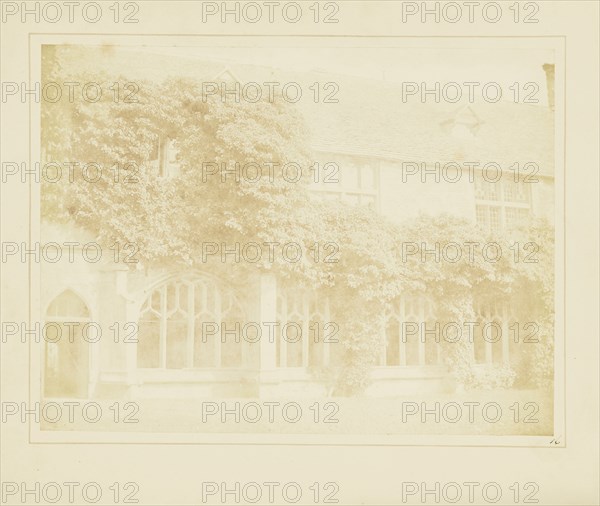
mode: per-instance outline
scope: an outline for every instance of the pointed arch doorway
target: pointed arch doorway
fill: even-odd
[[[89,375],[89,345],[84,338],[84,327],[91,322],[89,309],[83,300],[71,290],[66,290],[56,297],[48,306],[44,333],[43,380],[43,392],[45,397],[66,398],[84,398],[88,397]]]

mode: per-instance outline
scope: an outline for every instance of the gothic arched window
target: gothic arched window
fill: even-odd
[[[302,367],[327,365],[329,361],[329,345],[338,340],[337,327],[330,319],[329,302],[327,298],[321,298],[313,292],[302,289],[291,289],[282,291],[277,298],[277,332],[276,363],[278,367]]]
[[[480,303],[475,305],[476,321],[473,332],[473,342],[475,363],[481,364],[488,363],[501,364],[506,357],[503,348],[503,340],[509,337],[505,335],[503,321],[503,304],[494,302]]]
[[[381,364],[387,366],[435,365],[441,362],[440,349],[440,340],[439,323],[436,327],[434,304],[425,297],[415,296],[407,296],[401,298],[394,303],[386,319],[383,343]]]
[[[241,330],[245,321],[245,312],[231,289],[224,289],[215,281],[206,277],[172,279],[153,290],[141,307],[138,334],[137,363],[139,368],[166,368],[170,369],[224,367],[242,367],[242,353]]]

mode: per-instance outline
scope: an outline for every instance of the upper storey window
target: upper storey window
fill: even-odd
[[[523,181],[516,182],[511,178],[505,178],[497,182],[488,182],[480,174],[475,180],[476,219],[478,225],[490,232],[497,232],[518,225],[529,218],[531,210],[531,189],[529,184]]]
[[[178,152],[175,145],[175,141],[166,137],[161,136],[157,141],[154,151],[152,155],[152,159],[149,164],[160,177],[168,177],[177,176],[180,172],[180,164],[177,158]]]
[[[375,160],[356,157],[344,157],[332,162],[320,163],[318,171],[313,171],[313,190],[318,194],[328,199],[344,201],[352,204],[365,206],[377,211],[379,202],[379,186],[380,172],[379,161]]]

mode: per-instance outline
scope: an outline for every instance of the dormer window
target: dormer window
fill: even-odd
[[[455,123],[452,129],[452,135],[457,138],[464,139],[472,139],[475,137],[473,129],[468,125],[460,123]]]
[[[461,140],[469,140],[474,139],[478,131],[482,124],[482,122],[471,107],[464,107],[454,112],[453,116],[441,123],[440,127],[454,137]]]
[[[213,80],[216,82],[235,83],[241,83],[240,79],[228,68],[226,68],[215,76]]]

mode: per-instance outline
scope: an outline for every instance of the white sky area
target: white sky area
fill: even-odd
[[[209,47],[161,46],[150,46],[131,48],[119,48],[223,62],[251,64],[300,71],[322,70],[326,72],[399,82],[411,81],[418,82],[462,82],[472,81],[484,83],[493,81],[499,83],[505,90],[515,82],[522,84],[535,81],[543,92],[537,94],[541,104],[547,104],[546,85],[546,75],[542,68],[544,63],[554,63],[555,53],[553,49],[530,47],[475,48],[469,47],[352,47],[223,47],[214,46]]]

